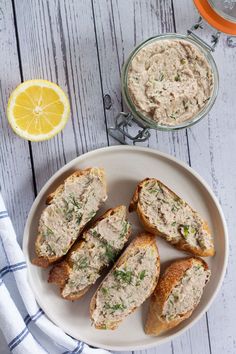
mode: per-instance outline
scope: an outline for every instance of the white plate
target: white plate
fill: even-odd
[[[136,350],[151,347],[167,341],[191,327],[204,313],[208,309],[221,285],[226,267],[228,250],[227,231],[225,220],[220,206],[210,189],[198,174],[186,165],[169,156],[147,148],[124,146],[115,146],[92,151],[73,160],[62,168],[47,182],[38,195],[34,202],[28,217],[24,233],[23,250],[27,260],[29,281],[39,304],[50,319],[70,335],[91,345],[111,350]],[[98,283],[88,292],[84,298],[73,303],[62,299],[59,295],[58,289],[53,285],[47,283],[48,271],[32,265],[30,261],[34,255],[34,243],[37,232],[37,226],[40,215],[45,205],[46,196],[70,174],[77,169],[91,166],[104,167],[107,175],[108,187],[108,199],[102,211],[122,203],[128,206],[137,183],[146,177],[155,177],[161,180],[195,208],[208,222],[213,232],[216,250],[216,255],[212,258],[206,259],[212,271],[212,277],[204,292],[201,302],[191,317],[176,328],[164,335],[153,337],[145,335],[143,328],[147,303],[126,319],[116,331],[97,330],[91,327],[89,316],[89,303]],[[176,250],[159,238],[157,242],[160,253],[162,271],[170,261],[185,256],[182,252]],[[134,225],[133,230],[137,232],[140,228],[136,214],[132,213],[128,217]]]

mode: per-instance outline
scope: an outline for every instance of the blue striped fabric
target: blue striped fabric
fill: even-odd
[[[36,313],[35,315],[31,316],[27,315],[24,320],[26,325],[26,327],[9,343],[8,344],[9,349],[12,351],[16,346],[20,344],[23,340],[29,333],[29,331],[27,327],[30,322],[33,321],[35,322],[37,319],[41,317],[44,313],[42,309],[39,309]]]
[[[0,289],[2,296],[0,299],[2,307],[1,307],[3,314],[0,325],[8,343],[8,346],[11,352],[17,351],[22,353],[31,351],[34,354],[38,352],[47,354],[51,352],[49,348],[55,347],[55,353],[62,354],[82,354],[83,350],[96,354],[96,349],[91,349],[85,344],[69,336],[51,322],[45,315],[43,310],[38,307],[34,295],[29,286],[26,276],[26,270],[27,266],[24,260],[24,256],[19,246],[12,224],[0,192],[0,248],[3,264],[0,270]],[[25,307],[22,311],[25,317],[23,319],[22,314],[12,302],[15,299],[11,295],[12,288],[5,287],[4,281],[7,274],[11,275],[15,275],[16,286],[17,286]],[[43,340],[43,345],[40,343],[42,334],[46,334]],[[99,350],[99,354],[109,354],[104,350]],[[37,331],[40,331],[40,335],[37,339]],[[38,310],[32,314],[33,309]]]
[[[28,314],[24,319],[24,321],[26,325],[27,327],[28,325],[32,320],[34,322],[45,313],[44,312],[42,309],[39,309],[36,313],[35,315],[31,316]]]
[[[7,218],[8,216],[8,212],[6,211],[1,211],[0,214],[0,219]]]
[[[9,343],[8,344],[9,349],[12,351],[16,346],[20,344],[25,337],[29,334],[29,331],[27,327],[25,327],[23,331],[17,336]]]
[[[26,262],[20,262],[15,264],[7,266],[6,266],[0,270],[0,278],[1,278],[5,275],[10,272],[14,272],[18,270],[23,269],[27,267],[26,264]]]
[[[8,212],[5,210],[1,211],[0,210],[0,215],[4,214],[8,215]]]
[[[78,354],[82,353],[84,347],[84,343],[82,342],[78,342],[78,344],[76,348],[72,351],[67,351],[62,354]]]

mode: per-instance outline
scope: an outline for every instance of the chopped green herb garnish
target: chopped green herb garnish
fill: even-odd
[[[108,244],[103,243],[105,244],[104,245],[106,252],[105,250],[105,255],[107,258],[109,263],[112,262],[114,262],[116,257],[117,253],[114,249],[113,247]]]
[[[183,227],[184,237],[187,237],[189,234],[189,226],[188,225],[184,225]]]
[[[82,205],[78,200],[76,200],[75,196],[71,193],[69,196],[69,202],[74,206],[79,209],[83,206]]]
[[[114,272],[114,275],[117,280],[129,284],[131,283],[133,273],[131,271],[119,270],[116,269]]]
[[[175,205],[173,205],[171,209],[172,212],[178,211],[180,209]]]
[[[48,234],[53,234],[53,233],[52,229],[46,226]]]
[[[64,200],[65,206],[63,209],[63,212],[67,221],[69,222],[73,220],[74,214],[76,214],[76,223],[79,224],[81,220],[82,216],[82,214],[77,211],[82,208],[82,204],[78,202],[73,194],[71,193],[69,196],[68,200]],[[78,217],[77,215],[78,213]]]
[[[105,310],[106,309],[108,309],[113,311],[114,312],[118,310],[122,310],[126,309],[126,306],[124,304],[120,303],[116,304],[111,306],[110,304],[106,303],[104,305]]]
[[[76,218],[76,223],[79,225],[81,221],[83,215],[80,213],[79,212]]]
[[[177,74],[174,79],[176,80],[174,81],[181,81],[180,76],[181,75]]]
[[[73,210],[71,209],[64,209],[64,214],[67,221],[70,222],[73,218]]]
[[[107,328],[107,327],[104,323],[100,328],[104,330],[108,329]]]
[[[88,258],[85,256],[81,256],[83,257],[80,257],[78,261],[76,261],[75,267],[78,269],[84,269],[88,267],[89,263]]]
[[[186,63],[186,59],[184,58],[183,57],[180,61],[182,65]]]
[[[50,253],[51,255],[55,255],[55,252],[49,244],[47,244],[47,249]]]
[[[54,232],[51,230],[52,229],[47,226],[44,227],[46,227],[46,231],[45,229],[42,234],[44,236],[42,237],[47,237],[51,235],[54,235]]]
[[[123,310],[127,307],[125,305],[121,303],[122,304],[116,304],[111,307],[111,309],[114,311],[119,310]]]
[[[194,267],[197,269],[198,271],[202,266],[203,265],[199,265]]]
[[[99,235],[99,233],[94,229],[92,230],[91,231],[93,237],[98,237]]]
[[[93,218],[95,216],[96,212],[97,211],[93,210],[88,214],[88,220],[89,220]]]
[[[151,194],[160,192],[160,190],[155,188],[150,189],[149,190],[148,189],[149,193],[151,193]]]
[[[164,77],[164,75],[165,74],[161,73],[159,79],[159,81],[163,81]]]
[[[174,222],[172,222],[171,226],[175,226],[176,224],[175,220]]]
[[[69,282],[69,285],[73,285],[72,286],[76,284],[75,280],[69,280],[68,284]]]
[[[103,287],[104,288],[101,288],[103,294],[106,295],[108,294],[108,289]]]
[[[171,115],[169,117],[175,120],[178,118],[173,114],[169,114]]]
[[[139,275],[139,279],[142,280],[143,280],[146,274],[146,270],[144,270],[140,272]]]
[[[122,229],[120,234],[120,238],[122,238],[127,234],[129,227],[130,224],[126,221],[124,221],[122,225]]]

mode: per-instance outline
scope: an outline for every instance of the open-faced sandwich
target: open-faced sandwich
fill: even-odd
[[[155,288],[159,277],[160,267],[160,261],[155,239],[148,233],[142,233],[134,239],[126,249],[119,259],[100,285],[93,297],[90,306],[91,319],[96,329],[116,329],[121,322],[131,313],[136,309],[151,295]]]
[[[103,169],[95,168],[89,168],[84,170],[78,170],[71,175],[52,193],[48,197],[46,202],[48,205],[43,211],[40,218],[38,230],[38,234],[35,245],[35,250],[37,257],[32,262],[37,265],[43,267],[47,267],[51,264],[61,259],[67,253],[78,237],[87,223],[95,216],[102,202],[107,199],[105,174]]]
[[[131,232],[131,227],[126,218],[127,210],[125,206],[122,205],[109,210],[103,215],[88,229],[83,232],[82,239],[76,242],[67,256],[65,260],[54,266],[50,272],[48,281],[57,284],[60,288],[62,297],[69,300],[74,300],[78,299],[85,294],[91,285],[95,283],[100,276],[103,269],[113,263],[123,248],[129,237]]]
[[[215,253],[213,241],[208,225],[194,209],[182,199],[161,182],[154,178],[146,178],[137,185],[134,195],[129,208],[130,211],[136,210],[140,220],[146,230],[153,234],[158,235],[162,237],[174,246],[179,249],[198,256],[213,256]]]
[[[166,270],[160,279],[156,288],[151,298],[148,315],[145,327],[146,334],[155,336],[175,327],[180,323],[191,316],[192,313],[201,300],[204,288],[209,279],[211,273],[206,263],[201,258],[187,258],[173,262]]]

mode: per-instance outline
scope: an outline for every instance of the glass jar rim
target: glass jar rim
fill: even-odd
[[[152,129],[164,131],[172,131],[186,128],[191,126],[195,124],[201,120],[210,110],[214,104],[218,93],[219,81],[219,76],[217,67],[214,59],[210,51],[204,47],[204,45],[189,37],[189,35],[185,35],[173,33],[168,33],[166,34],[160,34],[149,38],[138,45],[134,49],[130,54],[124,65],[122,69],[121,79],[121,83],[122,95],[128,108],[131,112],[135,119],[136,119],[143,125]],[[129,94],[128,89],[128,74],[130,66],[132,60],[140,50],[149,44],[155,41],[164,40],[166,39],[181,39],[193,44],[202,52],[205,58],[210,66],[212,70],[213,76],[213,90],[209,100],[205,106],[191,119],[187,120],[180,124],[172,126],[170,125],[162,125],[155,122],[155,121],[139,112],[132,100]]]

